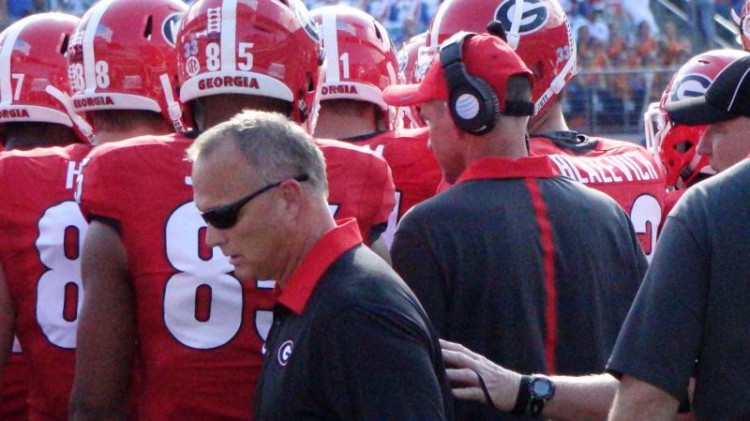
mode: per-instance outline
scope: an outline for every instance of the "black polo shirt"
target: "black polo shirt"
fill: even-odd
[[[441,337],[460,343],[501,365],[523,373],[554,373],[572,375],[602,372],[646,268],[646,261],[627,214],[610,197],[560,175],[548,156],[516,159],[486,158],[473,163],[448,190],[416,206],[404,216],[397,229],[391,251],[394,267],[416,294]],[[456,401],[456,418],[464,421],[518,419],[474,402]]]
[[[450,394],[445,377],[439,344],[430,323],[416,298],[394,271],[368,248],[364,247],[355,221],[349,220],[326,234],[317,242],[295,270],[281,293],[274,311],[274,322],[267,339],[263,368],[256,394],[256,419],[264,420],[439,420],[452,418]]]
[[[750,412],[750,383],[748,379],[750,366],[750,288],[750,160],[746,159],[723,172],[688,189],[668,217],[652,262],[619,336],[607,369],[617,376],[626,374],[657,387],[678,400],[685,398],[691,376],[695,377],[694,410],[699,420],[748,420]]]

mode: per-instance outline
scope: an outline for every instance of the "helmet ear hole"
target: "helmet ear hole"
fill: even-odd
[[[377,25],[373,25],[374,27],[375,34],[377,39],[382,42],[383,40],[383,36],[380,31]]]
[[[64,34],[60,49],[59,51],[61,55],[65,56],[66,52],[67,52],[70,39],[70,35],[68,34]]]
[[[144,35],[143,33],[145,39],[150,41],[151,40],[153,24],[153,16],[149,15],[146,24],[144,31]]]

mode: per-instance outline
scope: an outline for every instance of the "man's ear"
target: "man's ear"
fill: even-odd
[[[279,186],[281,197],[284,202],[284,206],[286,210],[297,214],[300,210],[303,204],[304,198],[304,190],[301,184],[295,180],[290,179],[285,181]]]

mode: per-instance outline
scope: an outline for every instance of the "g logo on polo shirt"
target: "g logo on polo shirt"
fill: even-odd
[[[678,81],[673,88],[669,98],[670,102],[680,101],[686,99],[698,97],[704,95],[712,81],[706,76],[699,74],[689,74]]]
[[[289,340],[282,344],[279,348],[277,356],[278,357],[278,361],[281,366],[286,366],[290,359],[292,353],[293,347],[293,341]]]
[[[521,3],[523,9],[521,23],[518,32],[520,34],[525,34],[534,32],[542,28],[549,18],[549,13],[546,6],[542,0],[525,0],[520,2],[516,0],[504,0],[495,12],[495,20],[500,21],[505,29],[508,30],[512,27],[513,18],[515,14],[515,9],[518,3]]]

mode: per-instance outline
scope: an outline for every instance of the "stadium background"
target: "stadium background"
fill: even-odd
[[[708,42],[701,38],[699,24],[691,8],[700,1],[678,0],[560,0],[568,15],[578,46],[578,76],[567,84],[563,98],[564,109],[571,128],[593,135],[603,135],[625,139],[640,143],[644,143],[642,115],[651,102],[658,101],[665,86],[676,69],[695,54],[714,48],[739,48],[737,25],[732,21],[731,10],[739,12],[745,1],[739,0],[715,0],[713,22],[716,36]],[[381,21],[388,30],[397,48],[411,36],[426,30],[440,0],[306,0],[309,9],[342,2],[363,9]],[[56,10],[81,15],[95,1],[89,0],[0,0],[0,30],[25,15],[38,12]]]

